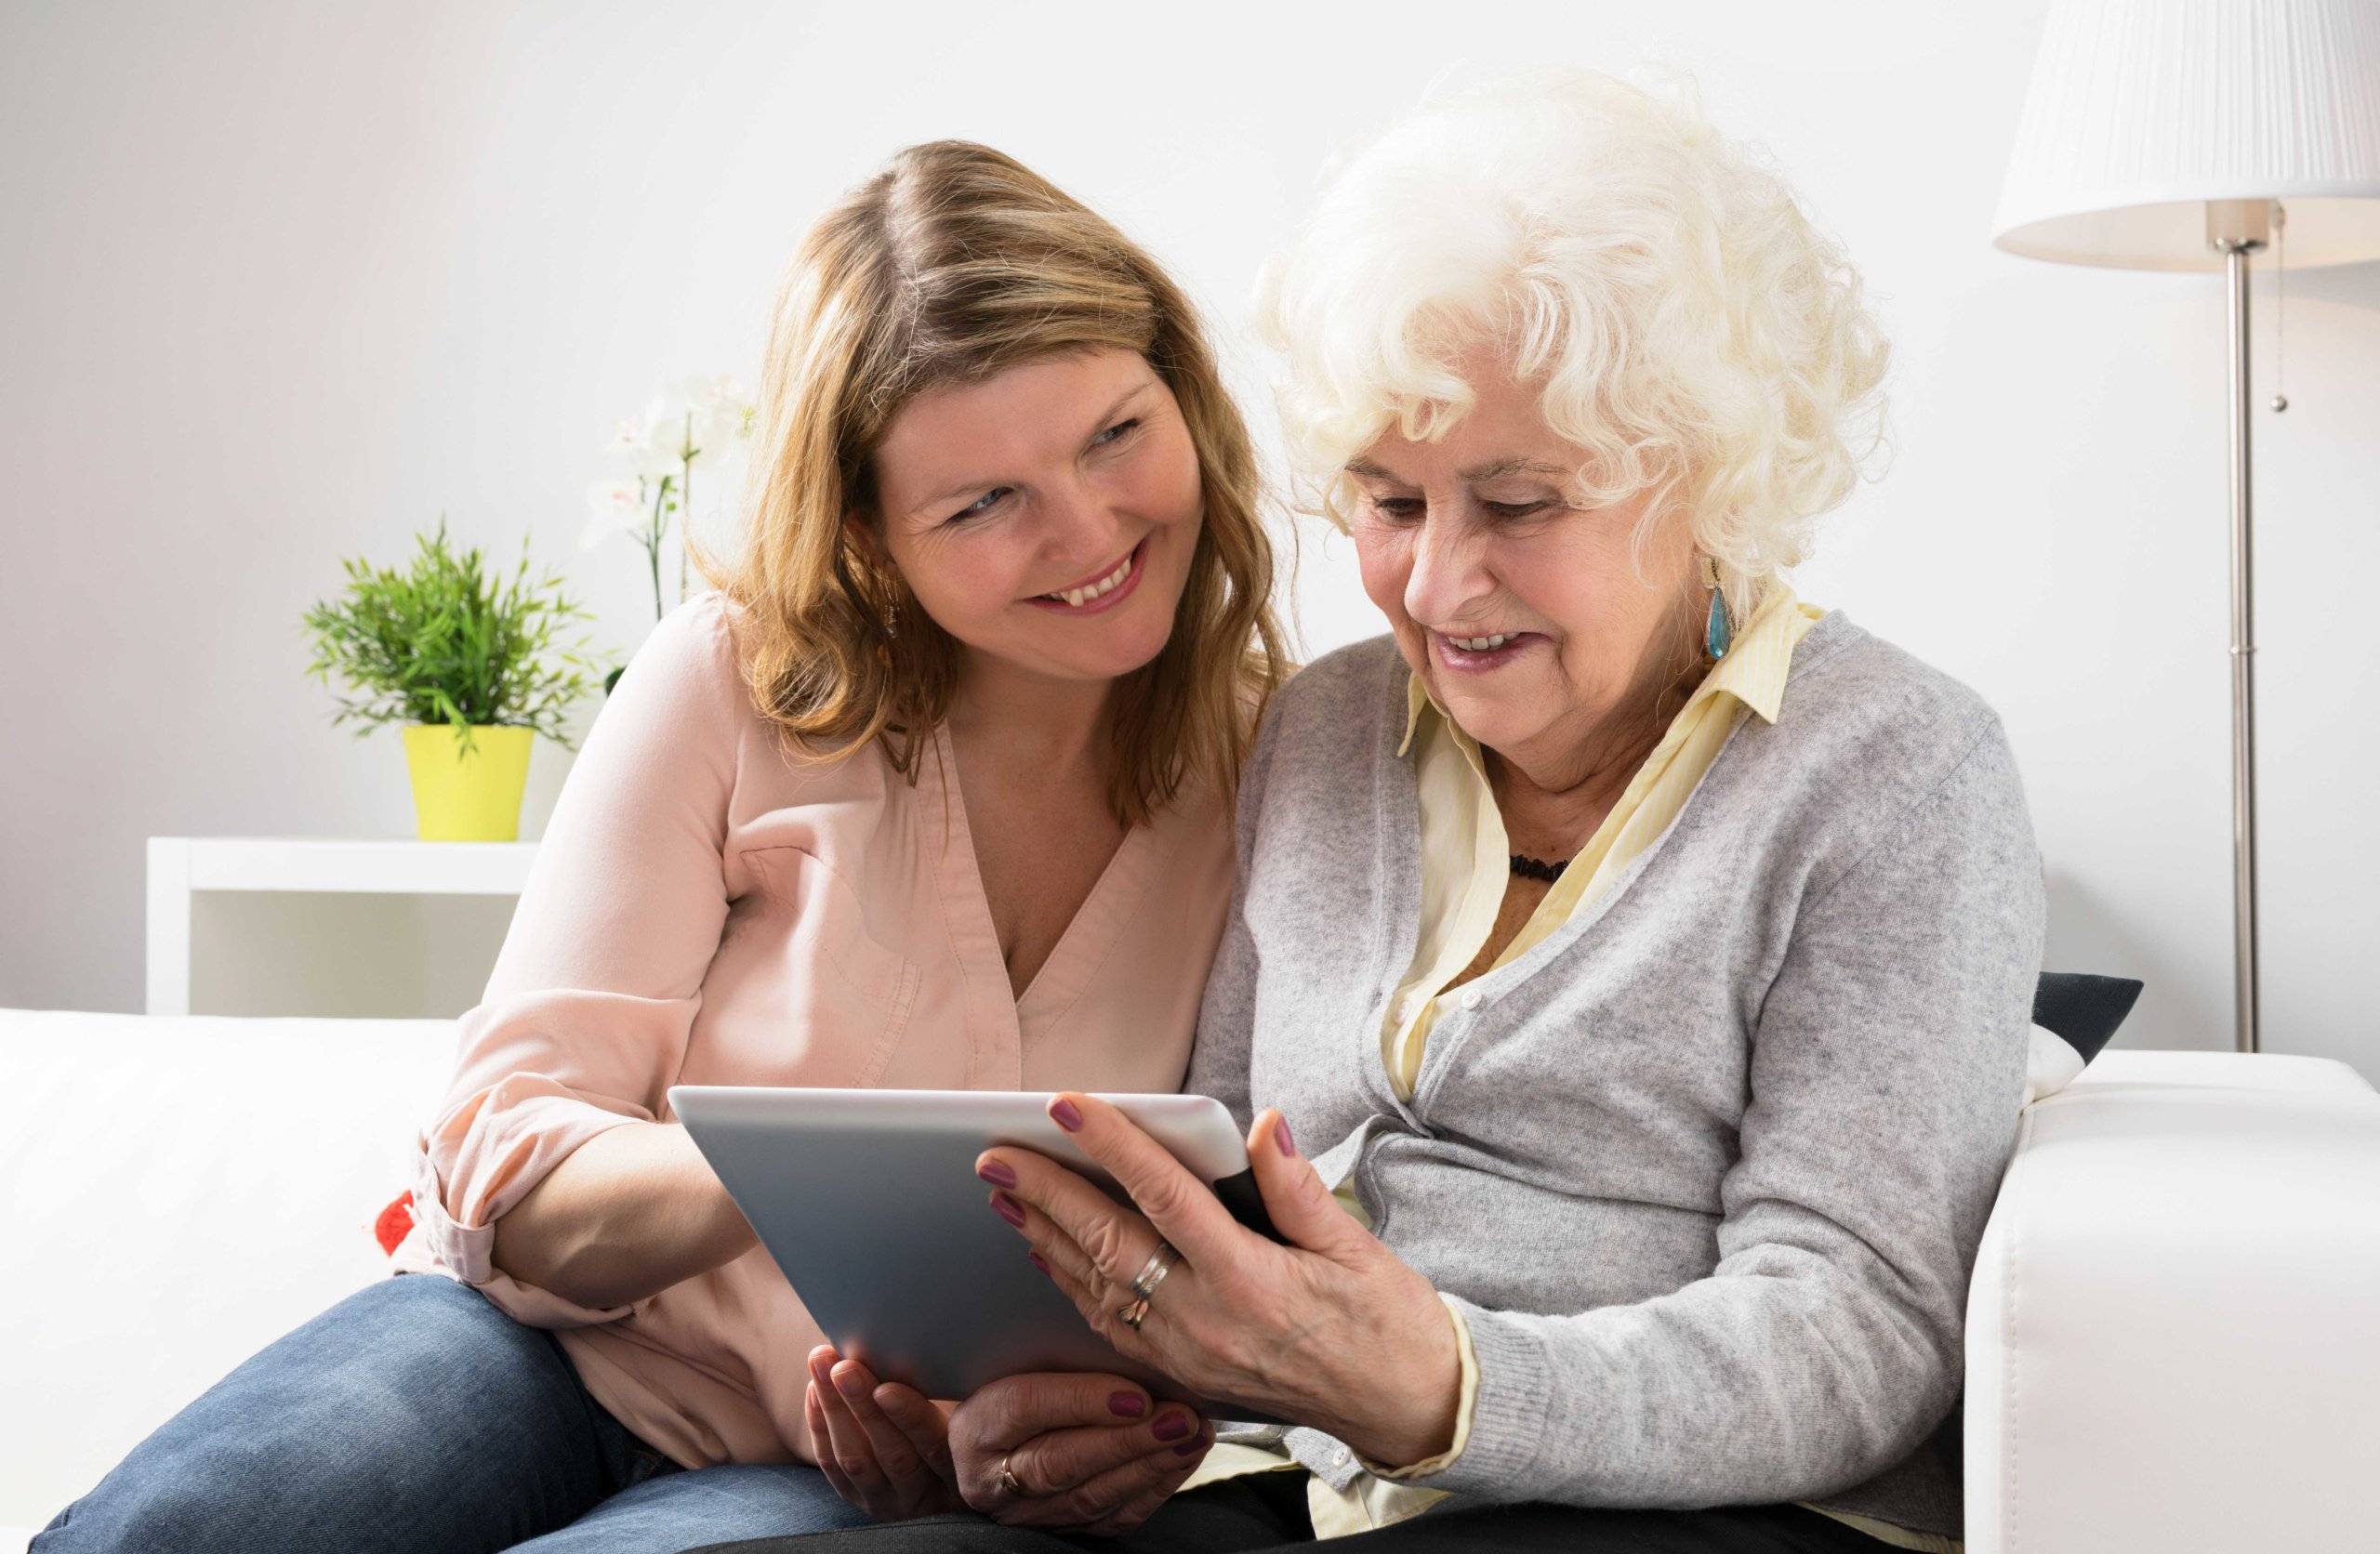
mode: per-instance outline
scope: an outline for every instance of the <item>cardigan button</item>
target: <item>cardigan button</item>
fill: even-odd
[[[1481,995],[1474,990],[1463,994],[1461,999],[1461,1007],[1466,1011],[1474,1011],[1480,1007],[1482,1000]]]

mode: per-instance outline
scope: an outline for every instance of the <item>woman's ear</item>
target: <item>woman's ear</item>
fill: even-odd
[[[893,570],[883,539],[879,521],[873,514],[853,507],[845,513],[842,522],[849,542],[866,563],[874,570],[887,572]]]

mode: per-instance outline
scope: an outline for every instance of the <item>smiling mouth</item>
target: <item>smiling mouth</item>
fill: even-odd
[[[1033,597],[1038,599],[1078,607],[1104,597],[1123,585],[1131,575],[1140,557],[1141,544],[1136,545],[1115,568],[1102,576],[1071,587]]]
[[[1429,635],[1435,645],[1437,660],[1450,670],[1478,672],[1500,668],[1530,643],[1538,639],[1538,634],[1527,631],[1456,636],[1432,630]]]

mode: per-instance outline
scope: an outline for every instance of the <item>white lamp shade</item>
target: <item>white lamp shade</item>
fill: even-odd
[[[2206,243],[2207,201],[2280,199],[2287,217],[2283,250],[2289,266],[2316,266],[2380,258],[2380,4],[2373,0],[2059,0],[2049,16],[1993,227],[1996,244],[2012,253],[2064,262],[2173,270],[2222,270],[2226,259]]]

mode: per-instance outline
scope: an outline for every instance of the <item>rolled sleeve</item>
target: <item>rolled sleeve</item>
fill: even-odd
[[[481,1289],[500,1310],[529,1325],[550,1327],[587,1325],[617,1319],[632,1309],[582,1307],[541,1287],[514,1280],[493,1263],[496,1222],[566,1156],[597,1134],[632,1122],[653,1120],[643,1109],[600,1104],[568,1092],[540,1074],[513,1074],[443,1118],[436,1138],[425,1138],[412,1205],[422,1248],[438,1270]]]
[[[478,1287],[515,1318],[540,1327],[580,1325],[617,1319],[632,1308],[586,1308],[509,1276],[493,1262],[496,1223],[573,1152],[609,1128],[656,1120],[678,1073],[727,915],[724,849],[745,714],[723,600],[706,594],[679,608],[656,626],[597,718],[559,798],[482,1002],[459,1019],[457,1067],[437,1115],[420,1134],[410,1249],[416,1261]]]

